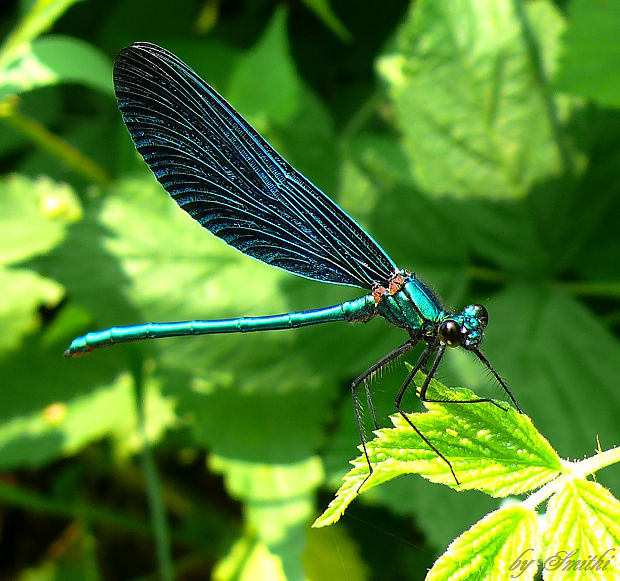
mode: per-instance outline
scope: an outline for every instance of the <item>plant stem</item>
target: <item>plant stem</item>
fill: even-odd
[[[108,173],[101,167],[83,154],[77,149],[49,131],[42,125],[36,121],[20,113],[17,106],[19,101],[15,96],[4,99],[0,104],[0,117],[8,125],[26,137],[33,143],[46,152],[60,160],[73,170],[82,175],[91,182],[105,185],[110,179]]]
[[[578,462],[563,461],[564,470],[563,474],[554,480],[548,483],[531,495],[522,503],[524,507],[534,509],[540,504],[560,489],[566,481],[576,478],[584,478],[607,466],[620,462],[620,447],[616,447]]]
[[[161,487],[147,433],[145,408],[146,402],[146,393],[144,387],[144,372],[142,360],[133,352],[131,358],[131,366],[135,382],[135,397],[139,428],[142,440],[142,463],[146,481],[146,486],[151,517],[151,521],[156,544],[156,550],[159,567],[161,581],[173,581],[174,577],[170,544],[170,535],[166,518],[166,514],[162,499]]]

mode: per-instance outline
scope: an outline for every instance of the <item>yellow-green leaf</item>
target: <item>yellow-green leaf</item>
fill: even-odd
[[[497,406],[489,403],[455,404],[424,403],[429,412],[409,415],[410,420],[449,461],[458,480],[457,484],[449,465],[430,448],[398,413],[391,418],[395,428],[377,430],[375,439],[366,445],[373,472],[370,476],[366,459],[363,454],[353,461],[354,467],[346,476],[335,498],[314,525],[322,526],[336,522],[360,490],[364,491],[403,474],[417,473],[428,479],[454,488],[480,490],[492,496],[499,497],[526,492],[543,485],[559,475],[562,467],[558,455],[544,438],[534,427],[528,417],[511,409],[503,409],[507,404],[498,402]],[[428,398],[462,402],[476,398],[474,393],[464,388],[449,389],[433,379],[428,390]]]
[[[537,514],[520,506],[510,506],[498,510],[488,515],[456,539],[436,562],[425,579],[429,581],[444,581],[448,578],[452,581],[468,581],[474,579],[478,581],[518,578],[522,581],[531,580],[536,572],[538,552],[537,541]]]
[[[607,490],[597,483],[582,479],[576,479],[568,481],[549,501],[547,512],[546,547],[543,564],[543,572],[545,581],[558,581],[570,578],[585,581],[617,580],[620,573],[618,558],[620,543],[620,502]]]

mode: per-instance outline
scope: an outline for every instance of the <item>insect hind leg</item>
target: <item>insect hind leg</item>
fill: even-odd
[[[412,349],[418,343],[417,339],[412,338],[395,349],[374,364],[352,382],[351,389],[355,417],[363,450],[369,469],[369,473],[359,487],[358,492],[373,473],[373,469],[368,454],[366,446],[366,439],[363,427],[357,391],[358,387],[363,383],[375,430],[378,428],[374,407],[368,381],[378,371]]]

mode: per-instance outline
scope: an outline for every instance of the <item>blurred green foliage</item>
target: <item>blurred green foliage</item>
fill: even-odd
[[[399,265],[419,273],[451,307],[474,301],[487,305],[491,321],[483,348],[538,428],[562,456],[577,458],[617,443],[620,406],[620,122],[618,77],[620,14],[616,1],[419,0],[411,4],[308,0],[303,3],[249,2],[73,1],[35,0],[10,3],[0,24],[0,157],[4,174],[0,180],[0,377],[0,499],[3,503],[0,577],[24,579],[127,579],[168,573],[167,536],[174,547],[176,578],[254,579],[420,579],[444,547],[461,531],[498,503],[475,492],[456,493],[413,477],[401,478],[360,497],[338,525],[318,531],[309,528],[357,453],[358,439],[350,402],[349,382],[399,342],[403,334],[379,321],[251,335],[177,339],[115,347],[72,362],[60,356],[73,337],[89,330],[147,321],[222,318],[322,307],[355,296],[357,291],[300,279],[247,259],[207,233],[176,207],[136,155],[116,108],[111,78],[113,56],[137,39],[155,42],[174,52],[214,85],[276,148],[366,227]],[[496,389],[479,365],[455,351],[441,369],[441,380],[497,397]],[[406,368],[400,364],[373,384],[383,422]],[[618,485],[618,471],[600,472],[601,484]],[[147,497],[155,514],[165,509],[169,524],[148,516]]]

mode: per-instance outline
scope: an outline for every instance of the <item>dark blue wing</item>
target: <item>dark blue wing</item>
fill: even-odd
[[[396,266],[380,247],[352,218],[288,163],[215,91],[192,70],[170,52],[150,43],[137,43],[120,52],[115,61],[114,80],[116,94],[124,121],[137,148],[159,181],[178,204],[203,226],[232,246],[253,258],[302,276],[326,282],[371,288],[375,281],[386,286]]]

